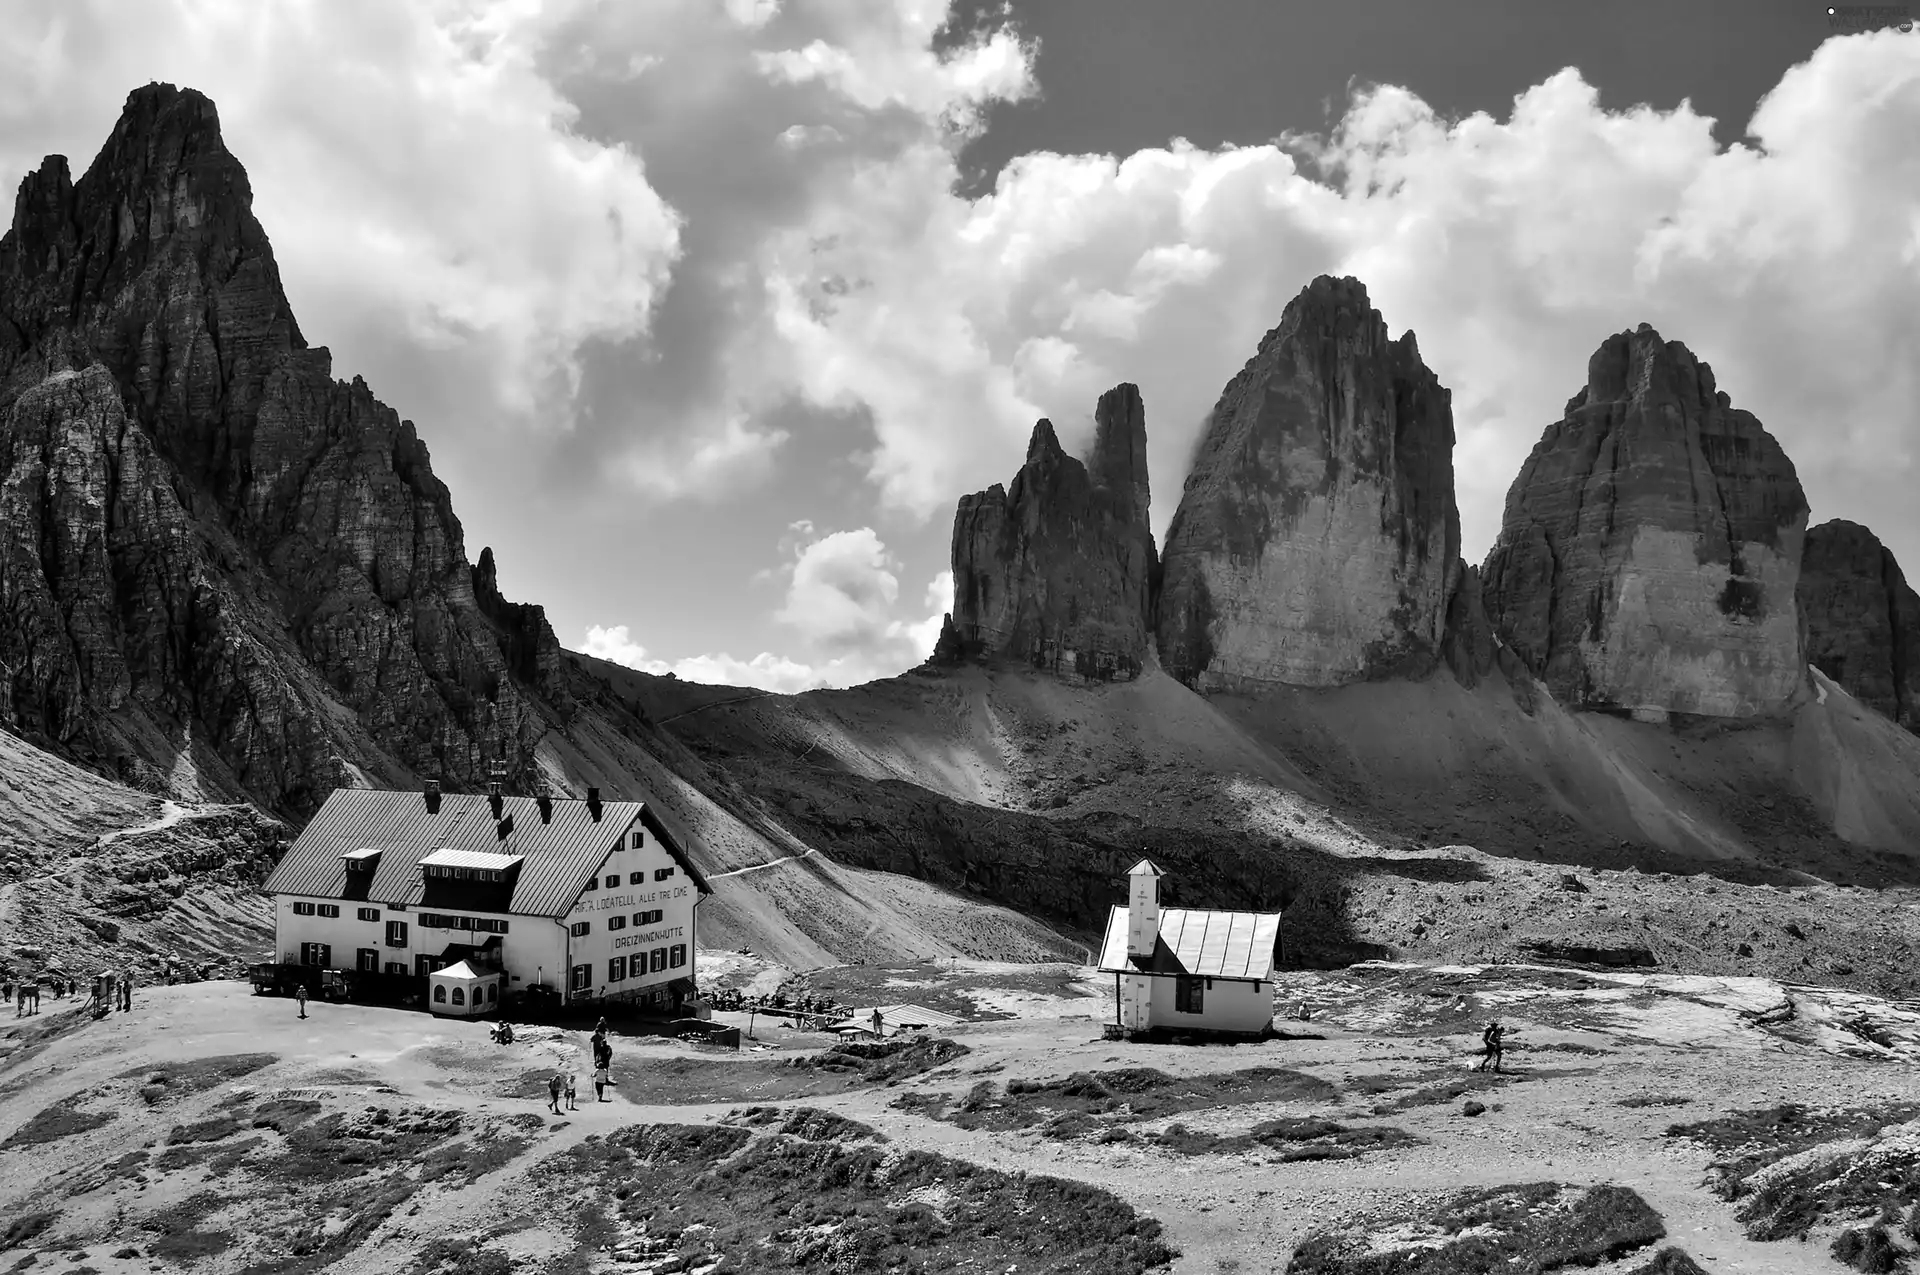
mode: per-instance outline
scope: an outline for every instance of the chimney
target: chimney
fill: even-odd
[[[502,842],[506,841],[513,831],[514,821],[513,817],[510,813],[503,819],[499,821],[497,828],[497,839]]]
[[[553,806],[553,800],[550,794],[543,792],[536,797],[536,802],[543,825],[550,823]]]
[[[426,810],[428,814],[437,814],[440,806],[441,796],[441,781],[437,778],[425,780],[423,796]]]
[[[498,783],[489,783],[489,802],[493,818],[497,820],[501,818],[503,809],[504,800]]]
[[[601,820],[603,810],[599,787],[590,786],[587,790],[586,800],[589,812],[593,821],[597,823]]]
[[[1149,860],[1143,859],[1129,871],[1128,938],[1128,955],[1130,959],[1150,960],[1157,946],[1159,934],[1158,880],[1162,873]]]

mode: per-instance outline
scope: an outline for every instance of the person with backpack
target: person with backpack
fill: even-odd
[[[549,1083],[550,1103],[550,1110],[552,1114],[561,1114],[560,1101],[567,1084],[567,1077],[557,1072],[550,1079]]]
[[[1490,1023],[1484,1031],[1482,1038],[1484,1050],[1482,1059],[1475,1071],[1486,1071],[1490,1064],[1492,1071],[1496,1074],[1500,1072],[1500,1064],[1503,1052],[1503,1039],[1505,1030],[1498,1020]]]
[[[299,1009],[299,1018],[303,1020],[308,1017],[306,1010],[308,998],[308,994],[305,984],[301,983],[296,990],[296,998]]]
[[[610,1052],[607,1058],[597,1064],[593,1076],[597,1102],[606,1102],[605,1089],[611,1083],[609,1066]]]

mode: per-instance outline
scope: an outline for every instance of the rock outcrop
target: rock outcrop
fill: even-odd
[[[1146,464],[1144,408],[1137,387],[1125,383],[1104,394],[1097,405],[1095,439],[1086,463],[1065,454],[1048,419],[1035,425],[1025,463],[1008,488],[998,486],[963,497],[957,509],[951,546],[955,601],[935,650],[936,663],[979,657],[1011,657],[1038,667],[1102,679],[1136,676],[1151,653],[1149,636],[1150,592],[1157,561],[1148,518],[1150,493]]]
[[[1671,712],[1741,718],[1781,708],[1805,679],[1795,593],[1808,506],[1790,460],[1757,420],[1716,389],[1711,370],[1678,342],[1667,342],[1645,324],[1609,338],[1590,360],[1587,386],[1567,404],[1563,420],[1547,428],[1509,492],[1500,533],[1485,570],[1485,598],[1496,631],[1563,704],[1623,710],[1658,721]]]
[[[511,608],[465,560],[460,523],[412,425],[375,399],[364,382],[335,382],[327,349],[308,346],[289,307],[265,233],[253,216],[247,174],[223,144],[214,105],[198,93],[155,83],[133,93],[103,150],[77,183],[62,156],[50,157],[20,185],[12,229],[0,242],[0,664],[5,725],[99,771],[151,766],[202,796],[243,794],[296,816],[359,775],[409,783],[418,772],[477,782],[495,760],[523,772],[552,705],[535,702],[557,668],[559,648],[538,609]]]
[[[1806,630],[1808,660],[1855,698],[1920,734],[1920,596],[1910,587],[1893,556],[1869,529],[1849,521],[1834,520],[1807,530],[1797,590],[1798,607]]]
[[[1373,677],[1423,674],[1435,668],[1458,575],[1460,531],[1454,495],[1450,394],[1421,360],[1411,331],[1394,342],[1359,281],[1322,276],[1303,290],[1220,398],[1199,447],[1163,551],[1156,635],[1162,664],[1175,676],[1200,691],[1283,683],[1320,687]]]

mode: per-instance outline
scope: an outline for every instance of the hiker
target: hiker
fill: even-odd
[[[491,1034],[496,1043],[505,1045],[513,1043],[514,1036],[511,1024],[503,1021],[494,1026]]]
[[[602,1061],[597,1065],[593,1075],[593,1080],[596,1092],[596,1101],[605,1102],[605,1088],[611,1083],[609,1067],[606,1061]]]
[[[567,1110],[577,1110],[576,1099],[576,1078],[574,1073],[570,1072],[566,1074],[565,1094]]]
[[[549,1083],[550,1103],[550,1111],[554,1114],[562,1114],[560,1103],[561,1097],[566,1088],[567,1078],[556,1072],[550,1079]]]
[[[1490,1063],[1494,1073],[1499,1073],[1503,1049],[1502,1040],[1506,1030],[1496,1021],[1489,1024],[1483,1033],[1484,1056],[1475,1070],[1486,1071]]]
[[[878,1008],[875,1008],[871,1015],[872,1031],[877,1036],[884,1036],[882,1011]]]
[[[308,996],[306,987],[303,983],[296,988],[296,998],[299,1009],[299,1018],[303,1020],[308,1017],[306,1011]]]
[[[124,968],[119,973],[119,1009],[125,1012],[131,1012],[132,977],[130,969]]]

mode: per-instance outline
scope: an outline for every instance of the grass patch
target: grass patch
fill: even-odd
[[[416,1254],[410,1275],[509,1275],[514,1266],[510,1257],[504,1250],[463,1239],[443,1239],[432,1240]]]
[[[7,1220],[4,1229],[0,1229],[0,1252],[30,1243],[49,1229],[59,1216],[56,1211],[42,1210],[34,1212],[16,1215]]]
[[[233,1247],[235,1240],[232,1231],[204,1227],[207,1218],[233,1202],[229,1198],[209,1192],[200,1192],[147,1219],[144,1227],[156,1236],[147,1249],[152,1257],[188,1264],[221,1254]]]
[[[37,1146],[88,1132],[110,1123],[115,1118],[111,1112],[90,1112],[79,1109],[82,1095],[71,1095],[44,1108],[0,1144],[0,1151]]]
[[[278,1056],[270,1053],[248,1053],[170,1062],[119,1073],[117,1079],[142,1079],[141,1096],[151,1106],[201,1093],[258,1071],[278,1061]]]
[[[1273,1066],[1199,1076],[1175,1077],[1153,1068],[1137,1067],[1094,1072],[1076,1072],[1064,1078],[1044,1081],[1008,1080],[1003,1091],[991,1080],[980,1081],[957,1103],[950,1094],[905,1094],[892,1105],[968,1129],[1008,1131],[1046,1124],[1054,1136],[1071,1137],[1095,1132],[1109,1123],[1149,1120],[1193,1110],[1269,1102],[1332,1100],[1339,1092],[1329,1081]]]
[[[1735,1112],[1709,1120],[1669,1126],[1667,1136],[1692,1140],[1719,1153],[1709,1172],[1709,1185],[1721,1198],[1737,1202],[1736,1216],[1752,1239],[1805,1238],[1816,1226],[1866,1217],[1877,1219],[1862,1229],[1847,1260],[1876,1264],[1903,1215],[1920,1216],[1920,1154],[1911,1138],[1885,1139],[1881,1130],[1920,1118],[1920,1103],[1898,1103],[1869,1108],[1810,1109],[1793,1103]]]
[[[1191,1130],[1177,1122],[1160,1132],[1143,1135],[1139,1140],[1183,1155],[1244,1154],[1260,1148],[1282,1162],[1351,1159],[1370,1152],[1420,1144],[1422,1140],[1403,1130],[1385,1126],[1349,1127],[1318,1117],[1276,1119],[1258,1124],[1244,1134],[1223,1135]]]
[[[1591,1266],[1624,1258],[1664,1238],[1665,1228],[1658,1214],[1633,1191],[1618,1186],[1599,1186],[1584,1190],[1549,1182],[1465,1191],[1415,1209],[1377,1217],[1362,1229],[1316,1233],[1300,1244],[1286,1268],[1288,1275],[1473,1275],[1496,1270],[1543,1272],[1566,1266]]]
[[[556,1156],[535,1173],[561,1204],[589,1193],[611,1201],[611,1211],[579,1213],[576,1255],[605,1245],[618,1261],[693,1267],[721,1258],[727,1269],[856,1273],[906,1270],[926,1273],[1009,1269],[1083,1272],[1087,1275],[1139,1275],[1178,1256],[1162,1239],[1160,1225],[1101,1188],[1037,1175],[1008,1174],[925,1152],[890,1153],[873,1131],[852,1121],[801,1111],[780,1114],[758,1109],[712,1126],[644,1125],[592,1138]]]
[[[231,1114],[222,1113],[191,1124],[173,1126],[167,1137],[168,1144],[205,1143],[217,1142],[236,1135],[247,1127],[239,1118]]]

